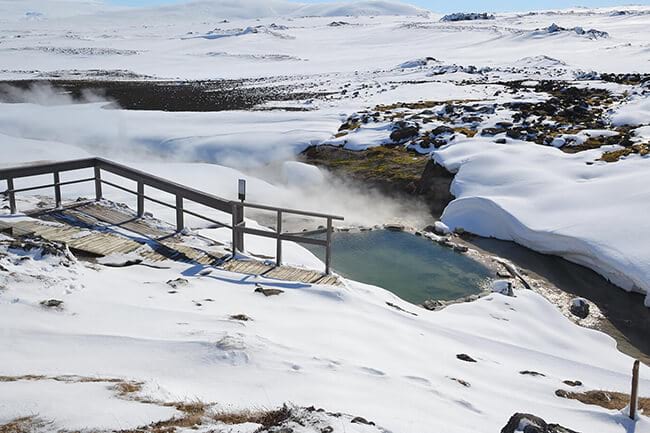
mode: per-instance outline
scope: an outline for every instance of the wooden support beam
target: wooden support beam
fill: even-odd
[[[180,195],[176,195],[176,227],[178,232],[179,232],[183,231],[184,227],[184,220],[183,201],[183,197]]]
[[[15,214],[17,212],[14,188],[14,183],[13,178],[7,178],[6,183],[7,181],[7,187],[8,193],[7,191],[9,202],[10,208],[10,212],[11,214]]]
[[[281,210],[277,210],[277,221],[276,228],[277,238],[276,243],[277,241],[276,250],[276,266],[281,266],[282,262],[282,241],[281,237],[282,231],[282,220],[283,216]]]
[[[62,199],[61,196],[60,175],[59,172],[54,172],[53,175],[54,182],[55,202],[55,206],[58,210],[61,206]]]
[[[331,252],[332,230],[333,230],[332,223],[332,218],[328,216],[327,221],[327,238],[326,243],[327,241],[326,248],[326,266],[325,271],[327,275],[331,275]]]
[[[95,194],[95,197],[97,201],[101,200],[102,198],[102,188],[101,171],[100,167],[96,166],[94,168]]]
[[[144,183],[140,181],[138,181],[137,186],[137,215],[140,219],[144,214],[144,201],[145,197],[144,192]],[[178,202],[178,197],[177,200]]]
[[[632,384],[630,399],[629,410],[629,416],[632,420],[636,419],[636,415],[638,403],[638,395],[639,377],[639,373],[640,361],[636,360],[633,365]]]

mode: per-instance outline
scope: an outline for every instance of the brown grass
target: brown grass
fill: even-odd
[[[196,429],[206,421],[215,421],[227,424],[256,423],[262,426],[260,430],[279,425],[291,417],[291,409],[285,405],[279,409],[271,410],[245,410],[233,412],[221,412],[214,414],[208,412],[212,405],[200,401],[180,402],[165,402],[146,398],[135,394],[142,391],[143,383],[115,378],[100,378],[69,375],[55,376],[33,375],[24,375],[20,376],[0,376],[0,382],[54,380],[73,383],[94,382],[114,383],[112,389],[118,398],[134,401],[144,404],[151,404],[166,407],[172,407],[181,413],[178,416],[131,430],[124,430],[119,433],[173,433],[180,428]],[[52,423],[34,416],[18,418],[0,427],[0,433],[33,433],[43,429]]]
[[[266,429],[270,427],[279,425],[291,417],[291,411],[285,404],[281,408],[274,410],[246,410],[235,412],[222,412],[217,414],[212,417],[215,421],[219,421],[225,424],[232,425],[246,423],[248,422],[262,425],[262,429]]]
[[[34,432],[39,431],[47,427],[51,423],[42,420],[34,416],[30,416],[28,417],[23,417],[15,419],[6,424],[0,425],[0,433],[30,433]]]
[[[123,397],[130,397],[130,395],[141,391],[143,383],[137,382],[119,381],[113,388],[116,392],[118,396]]]
[[[630,396],[629,394],[609,391],[594,390],[583,392],[572,392],[560,389],[554,393],[559,397],[576,400],[577,400],[585,404],[596,405],[608,409],[613,409],[620,410],[624,408],[629,404]],[[639,408],[645,412],[650,413],[650,398],[641,397],[639,400]]]
[[[51,380],[62,382],[79,383],[110,383],[121,382],[123,379],[99,377],[94,377],[71,375],[46,376],[44,375],[21,375],[19,376],[0,376],[0,382],[30,381]]]
[[[606,152],[602,154],[600,160],[607,162],[617,162],[621,157],[628,156],[634,154],[638,154],[644,156],[650,154],[650,144],[639,143],[625,148],[613,151]]]

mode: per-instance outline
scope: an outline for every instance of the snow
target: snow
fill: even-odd
[[[611,120],[614,125],[620,126],[624,125],[637,126],[648,123],[648,119],[650,119],[650,98],[647,96],[638,96],[632,101],[622,105],[611,115]]]
[[[576,326],[539,295],[529,291],[517,292],[516,299],[494,294],[472,303],[454,305],[436,313],[418,309],[382,289],[348,281],[345,287],[310,286],[242,276],[218,270],[201,277],[198,267],[170,262],[170,269],[90,267],[80,264],[39,274],[37,259],[13,265],[10,256],[0,260],[14,274],[0,273],[7,288],[0,292],[0,344],[9,349],[3,353],[2,375],[38,374],[52,376],[66,374],[144,381],[143,396],[161,401],[200,400],[227,408],[276,407],[287,401],[362,416],[391,431],[440,429],[451,433],[481,430],[498,431],[514,412],[524,410],[581,431],[619,432],[617,412],[559,399],[553,394],[564,379],[579,379],[590,387],[627,391],[632,360],[616,351],[613,340],[601,333]],[[0,396],[22,396],[8,401],[12,412],[3,411],[3,416],[38,411],[45,419],[56,416],[72,425],[100,423],[111,428],[166,416],[167,412],[110,397],[105,384],[63,384],[23,381],[0,384]],[[268,298],[254,292],[255,284],[284,289],[284,294]],[[37,303],[49,297],[65,301],[61,311],[41,308]],[[171,294],[165,281],[185,277],[189,282]],[[50,394],[58,393],[71,404],[55,411]],[[93,404],[111,408],[112,419],[96,416]],[[39,285],[15,284],[29,274],[40,275]],[[523,370],[541,371],[547,376],[540,379],[518,374]],[[479,361],[475,364],[458,360],[455,355],[465,352]],[[253,319],[247,322],[229,320],[229,315],[244,313]],[[642,417],[636,426],[636,432],[648,432],[648,420]],[[417,317],[391,308],[386,301],[418,313]],[[647,390],[649,369],[643,366],[641,388]],[[450,378],[466,380],[471,385],[468,389]],[[89,411],[69,414],[76,405]],[[387,404],[399,395],[403,404]]]
[[[577,14],[559,12],[531,15],[501,14],[493,20],[443,22],[424,16],[414,16],[422,11],[412,7],[383,2],[357,2],[343,6],[324,3],[305,5],[284,1],[248,0],[244,2],[211,1],[155,8],[97,12],[93,14],[49,19],[45,22],[7,22],[0,27],[0,76],[22,78],[54,74],[62,76],[76,71],[84,77],[91,70],[110,72],[120,71],[171,79],[200,79],[287,76],[306,74],[350,74],[385,70],[413,59],[435,58],[449,65],[474,65],[478,68],[505,66],[526,57],[549,56],[577,71],[622,72],[643,72],[649,70],[648,62],[642,61],[647,45],[647,9],[633,10],[626,17],[610,17],[611,9],[587,11]],[[553,22],[562,27],[596,28],[610,33],[610,38],[589,39],[572,31],[533,37],[531,29],[549,27]],[[289,37],[275,37],[266,32],[247,33],[240,36],[215,39],[195,38],[218,28],[224,34],[258,26]],[[0,2],[0,16],[10,17],[21,2]],[[345,14],[350,25],[331,27],[332,14]],[[214,58],[214,52],[236,55]],[[58,7],[71,16],[74,8]],[[69,55],[71,48],[87,55]],[[260,55],[266,59],[264,68],[259,67]],[[462,30],[463,38],[452,37]],[[276,25],[285,30],[273,30],[272,23]],[[119,55],[120,51],[137,55]]]
[[[177,415],[178,411],[172,407],[165,407],[118,399],[114,397],[114,393],[110,388],[115,384],[86,382],[82,383],[70,383],[53,380],[34,381],[0,382],[0,425],[18,418],[36,415],[40,418],[53,421],[55,427],[77,430],[92,429],[131,429],[157,421],[169,419]]]
[[[493,19],[450,22],[411,6],[379,1],[338,4],[301,4],[280,0],[214,1],[161,7],[121,10],[94,1],[0,1],[0,77],[18,79],[50,77],[177,80],[262,78],[253,85],[282,86],[328,94],[320,98],[285,102],[297,111],[283,111],[269,103],[255,110],[193,113],[112,109],[95,95],[80,104],[42,89],[31,90],[22,103],[0,104],[1,165],[101,156],[228,199],[236,199],[237,179],[247,179],[249,201],[344,215],[346,224],[375,225],[393,221],[422,228],[421,214],[361,187],[339,183],[326,172],[295,161],[296,155],[311,145],[330,144],[357,151],[389,142],[391,122],[366,123],[340,136],[339,125],[355,112],[397,102],[439,101],[435,113],[451,100],[495,102],[541,100],[530,88],[517,95],[496,94],[504,88],[492,83],[517,79],[532,87],[539,80],[585,78],[575,85],[604,88],[631,96],[609,114],[614,125],[636,125],[634,141],[650,138],[648,97],[636,86],[594,81],[605,72],[647,72],[649,7],[626,7],[624,16],[612,8],[500,14]],[[342,288],[286,282],[169,262],[166,270],[143,267],[109,268],[101,263],[124,263],[130,256],[109,257],[92,265],[79,261],[65,266],[40,252],[4,251],[0,245],[0,345],[3,349],[0,375],[73,375],[143,381],[143,396],[165,402],[201,400],[227,408],[276,407],[287,401],[366,417],[389,431],[499,431],[514,412],[527,411],[578,431],[649,433],[648,417],[626,422],[624,414],[555,397],[564,379],[581,380],[587,389],[628,390],[631,359],[617,351],[611,337],[573,325],[554,305],[531,291],[517,291],[514,298],[494,293],[475,301],[428,313],[382,289],[347,280]],[[568,154],[556,148],[508,139],[504,145],[479,135],[471,139],[460,135],[431,156],[456,174],[451,190],[456,197],[435,227],[441,232],[456,228],[508,240],[588,266],[625,289],[645,293],[650,307],[650,224],[648,220],[648,158],[631,156],[611,165],[597,161],[604,149]],[[0,422],[35,413],[65,429],[126,429],[173,416],[174,408],[119,398],[108,383],[43,380],[0,381]],[[298,244],[283,243],[286,264],[321,270],[324,264]],[[188,216],[188,235],[200,235],[228,245],[232,234],[225,228],[209,228]],[[578,130],[552,142],[557,147],[583,143],[588,138],[613,136],[610,130]],[[246,235],[247,254],[274,256],[275,241]],[[64,186],[65,200],[94,194],[91,184]],[[270,224],[268,215],[246,211],[246,225],[261,229]],[[38,196],[19,194],[19,206],[23,210],[52,195],[47,189]],[[227,223],[231,216],[189,204],[187,208]],[[146,209],[162,220],[174,221],[173,211],[148,204]],[[280,296],[267,298],[254,291],[256,284],[285,290]],[[133,197],[106,187],[112,200],[134,205]],[[46,299],[63,299],[62,308],[48,309],[39,304]],[[179,278],[189,281],[172,294],[166,281]],[[641,389],[650,389],[650,371],[643,366]],[[546,377],[532,378],[518,373],[523,370],[541,371]],[[230,315],[246,313],[253,321],[231,321]],[[348,422],[335,431],[366,430]],[[459,353],[471,354],[477,364],[457,360]],[[504,110],[488,123],[507,119],[513,114]],[[20,188],[50,177],[16,182]],[[155,198],[168,200],[164,194],[147,190]],[[387,301],[416,315],[389,307]],[[110,408],[111,418],[96,408]],[[606,38],[585,29],[607,32]],[[504,280],[493,286],[502,293]],[[466,388],[451,378],[470,382]]]
[[[634,186],[649,181],[646,158],[632,158],[617,164],[584,164],[599,158],[600,150],[568,154],[551,147],[538,146],[513,140],[505,144],[498,144],[486,139],[465,140],[443,148],[434,153],[435,160],[457,174],[453,182],[451,191],[456,198],[444,211],[442,220],[452,228],[460,227],[480,235],[513,241],[543,253],[559,255],[569,260],[592,268],[622,288],[648,294],[645,304],[650,306],[650,268],[647,257],[650,226],[645,216],[649,195]]]
[[[436,221],[434,224],[435,232],[441,234],[449,234],[451,231],[447,225],[440,221]]]
[[[313,187],[322,185],[325,181],[325,176],[318,167],[311,165],[294,161],[285,161],[282,166],[282,175],[285,185],[297,187]]]

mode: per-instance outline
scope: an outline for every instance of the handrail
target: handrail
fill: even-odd
[[[282,241],[289,241],[326,246],[326,273],[330,274],[331,252],[331,237],[333,229],[333,220],[343,220],[344,217],[320,213],[228,200],[109,160],[99,157],[56,162],[30,164],[0,169],[0,180],[6,180],[7,190],[3,193],[9,197],[10,210],[12,214],[17,213],[15,193],[47,188],[54,188],[56,207],[61,207],[61,186],[94,181],[96,201],[103,198],[103,185],[108,185],[137,196],[137,213],[140,218],[144,215],[144,199],[172,208],[176,210],[176,224],[178,232],[184,230],[184,215],[188,214],[226,227],[230,226],[183,208],[186,200],[232,215],[232,242],[233,254],[244,249],[244,233],[276,239],[277,244],[276,257],[276,265],[280,266],[282,261]],[[327,219],[327,240],[318,240],[294,234],[282,234],[282,219],[284,213],[317,218]],[[269,231],[245,227],[244,208],[250,208],[276,212],[276,231]],[[13,179],[37,176],[46,174],[53,174],[53,183],[25,188],[15,189]],[[61,172],[79,170],[88,168],[94,168],[94,177],[62,182],[59,177]],[[137,192],[101,178],[102,170],[137,182]],[[171,204],[145,195],[145,185],[175,195],[175,203]]]

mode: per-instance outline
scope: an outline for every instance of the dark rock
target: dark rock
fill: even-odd
[[[469,248],[466,246],[458,244],[454,244],[453,249],[453,251],[460,253],[464,253],[468,252]]]
[[[476,363],[477,361],[468,355],[466,354],[458,354],[456,355],[457,359],[467,362]]]
[[[182,278],[178,278],[174,280],[169,280],[165,283],[175,289],[178,289],[189,284],[189,280]]]
[[[50,300],[45,300],[40,302],[41,305],[45,307],[51,308],[55,308],[59,307],[63,304],[63,300],[52,299],[48,299]]]
[[[531,414],[523,413],[515,413],[509,420],[507,424],[502,428],[501,433],[515,433],[522,432],[521,427],[523,428],[523,433],[579,433],[557,424],[548,424],[541,418]]]
[[[450,127],[445,125],[442,125],[437,127],[431,131],[431,135],[438,136],[436,135],[450,134],[454,134],[455,130],[454,129]]]
[[[570,394],[568,391],[560,389],[559,389],[555,391],[555,395],[562,398],[570,398]]]
[[[256,285],[255,293],[263,293],[266,297],[279,295],[283,293],[284,293],[284,291],[279,289],[269,288],[265,288],[260,285]]]
[[[422,303],[422,307],[428,310],[433,311],[437,310],[444,307],[446,305],[443,301],[437,300],[427,300]]]
[[[423,230],[424,232],[431,233],[435,233],[436,229],[434,225],[427,225]]]
[[[499,128],[493,127],[495,128],[486,128],[482,129],[481,134],[483,136],[493,136],[506,132],[506,128]]]
[[[454,175],[438,164],[433,160],[429,160],[426,165],[419,181],[416,187],[416,194],[423,196],[430,208],[433,215],[441,215],[445,208],[454,198],[450,191]]]
[[[573,315],[583,319],[588,317],[590,309],[589,303],[585,299],[581,298],[575,298],[571,300],[570,311]]]
[[[519,374],[524,375],[528,375],[536,377],[546,377],[546,375],[535,371],[523,370],[524,371],[520,371]]]
[[[374,426],[375,424],[374,422],[366,420],[365,418],[358,416],[356,417],[354,417],[351,421],[351,423],[369,425]]]
[[[230,318],[232,320],[244,321],[248,321],[252,320],[250,317],[244,314],[237,314],[235,315],[231,315]]]
[[[548,424],[541,418],[531,414],[521,413],[515,413],[510,419],[504,428],[502,428],[501,433],[515,433],[520,431],[520,426],[525,425],[523,432],[526,433],[543,433],[548,432]]]
[[[451,377],[450,379],[464,386],[465,387],[471,387],[470,383],[466,381],[461,379]]]
[[[391,132],[390,137],[391,140],[396,143],[400,143],[410,138],[417,136],[419,132],[419,126],[405,126],[397,129]]]
[[[506,144],[507,142],[508,141],[504,138],[500,138],[495,140],[495,143],[500,144]]]
[[[575,381],[567,380],[566,380],[562,382],[568,386],[575,387],[581,386],[583,385],[581,381],[577,380]]]

